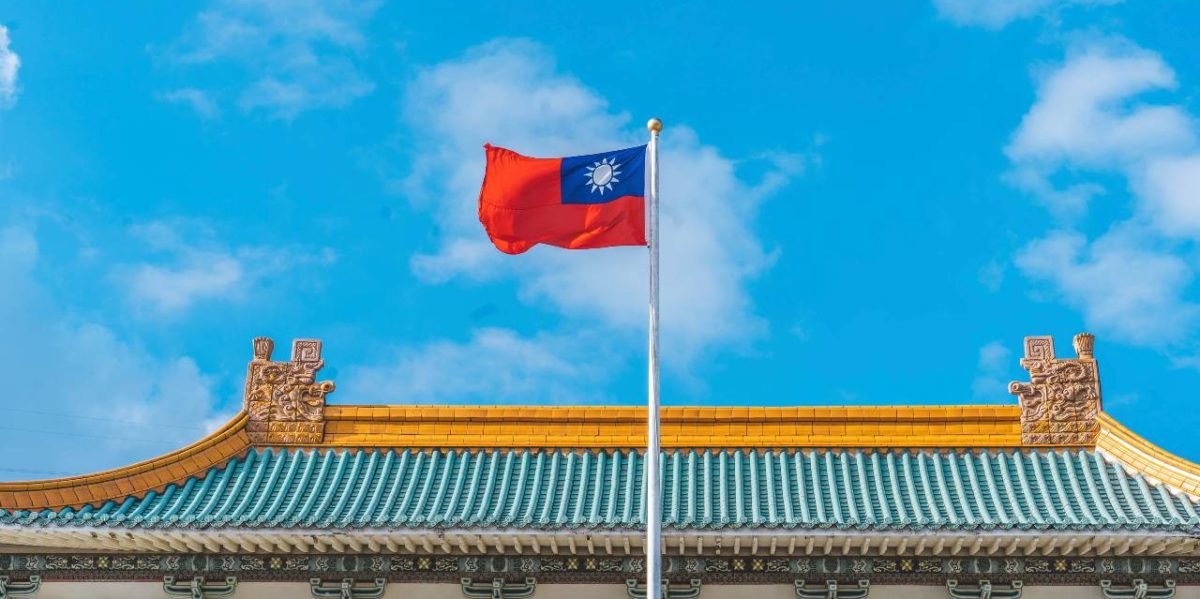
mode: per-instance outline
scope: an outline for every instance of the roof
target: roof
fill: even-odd
[[[254,538],[300,547],[321,534],[361,529],[394,540],[429,529],[472,534],[479,544],[489,530],[613,534],[643,527],[642,484],[645,409],[629,407],[363,406],[325,404],[334,383],[315,379],[323,364],[317,340],[296,341],[291,361],[271,361],[272,341],[259,337],[248,370],[244,410],[220,430],[182,450],[121,469],[66,479],[0,484],[0,542],[88,547],[99,531],[147,531],[137,548],[209,547],[218,532],[259,531]],[[1118,423],[1102,411],[1099,378],[1090,335],[1079,335],[1074,358],[1057,358],[1049,337],[1027,337],[1023,363],[1031,380],[1010,385],[1019,404],[996,406],[788,407],[668,407],[661,411],[665,525],[701,548],[726,531],[766,531],[787,536],[825,534],[856,534],[867,548],[876,534],[959,534],[959,546],[973,534],[1017,534],[1036,544],[1039,531],[1092,535],[1079,543],[1091,548],[1100,534],[1168,535],[1178,551],[1198,550],[1194,532],[1200,528],[1200,467],[1162,451]],[[254,543],[226,536],[220,542],[245,547]],[[126,543],[125,532],[104,542]]]
[[[1124,529],[1190,531],[1200,525],[1199,502],[1125,469],[1093,450],[985,450],[978,452],[902,451],[690,450],[663,455],[664,526],[677,529],[773,528],[800,529],[1120,530]],[[232,527],[252,529],[443,528],[619,529],[644,527],[643,460],[635,451],[512,450],[491,452],[398,450],[262,449],[157,492],[77,509],[14,511],[0,515],[2,524],[114,528],[197,529]]]

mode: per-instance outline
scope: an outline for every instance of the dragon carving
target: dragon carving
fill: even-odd
[[[1025,342],[1025,356],[1019,364],[1030,373],[1030,382],[1011,382],[1008,391],[1018,396],[1020,404],[1022,443],[1035,445],[1082,446],[1094,444],[1100,430],[1099,417],[1102,403],[1097,364],[1093,354],[1094,336],[1085,332],[1073,337],[1077,358],[1055,358],[1052,336],[1026,337]]]
[[[260,337],[253,340],[254,359],[249,364],[245,393],[244,408],[249,418],[247,429],[251,442],[261,444],[305,444],[318,443],[322,440],[324,431],[324,411],[326,395],[335,389],[332,381],[315,381],[316,374],[324,365],[321,355],[321,340],[302,339],[293,341],[292,359],[284,363],[270,360],[275,344],[270,338]]]

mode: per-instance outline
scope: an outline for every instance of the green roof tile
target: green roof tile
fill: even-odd
[[[767,528],[802,529],[843,528],[898,530],[937,529],[1141,529],[1190,531],[1200,526],[1197,505],[1187,496],[1128,472],[1091,450],[999,451],[948,453],[911,450],[899,452],[738,450],[678,452],[663,456],[664,524],[668,529]],[[532,452],[394,451],[261,449],[165,490],[79,509],[0,512],[0,524],[142,528],[443,528],[499,527],[558,528],[634,528],[642,525],[642,458],[638,453],[559,450]]]

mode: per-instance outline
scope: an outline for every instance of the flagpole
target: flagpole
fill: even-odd
[[[659,470],[660,444],[658,339],[659,335],[659,211],[658,166],[658,137],[663,125],[659,118],[652,118],[646,123],[651,137],[647,149],[649,179],[648,202],[649,296],[648,387],[647,449],[645,457],[646,503],[647,530],[646,537],[646,580],[647,599],[660,599],[662,574],[661,546],[661,495]]]

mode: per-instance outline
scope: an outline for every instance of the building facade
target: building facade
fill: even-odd
[[[0,484],[0,597],[239,597],[576,599],[644,597],[644,409],[624,407],[486,407],[326,405],[333,383],[316,379],[322,364],[320,341],[296,340],[289,361],[273,361],[271,339],[255,339],[242,411],[219,431],[177,452],[108,472],[61,479]],[[1200,467],[1164,452],[1123,427],[1102,410],[1100,382],[1090,334],[1074,338],[1075,357],[1058,358],[1050,337],[1027,337],[1023,364],[1030,381],[1011,384],[1017,405],[896,407],[667,407],[662,411],[663,558],[668,598],[776,598],[1200,598]]]

